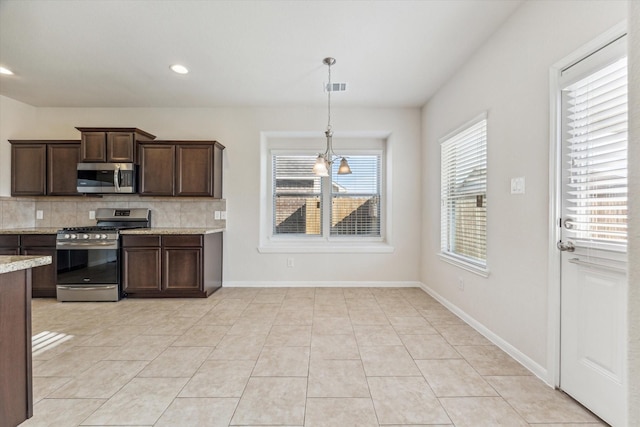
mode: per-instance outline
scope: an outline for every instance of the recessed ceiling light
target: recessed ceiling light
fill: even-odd
[[[170,67],[174,72],[175,72],[179,74],[186,74],[190,71],[184,66],[179,64],[175,64]]]
[[[4,67],[3,67],[0,66],[0,74],[11,75],[15,74],[9,69]]]

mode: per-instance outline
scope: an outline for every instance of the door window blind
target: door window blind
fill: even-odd
[[[487,185],[487,120],[484,118],[469,125],[442,141],[441,146],[441,252],[445,254],[480,267],[486,267]]]
[[[563,92],[565,123],[566,159],[569,164],[567,186],[569,216],[565,220],[565,229],[569,237],[577,241],[613,244],[615,249],[626,250],[627,234],[627,147],[628,143],[627,70],[627,60],[624,58],[568,86]]]
[[[321,178],[314,175],[312,169],[316,159],[316,156],[294,155],[274,155],[272,159],[273,183],[273,235],[295,234],[322,235],[322,212],[321,189]]]
[[[352,173],[345,175],[338,175],[339,161],[335,161],[332,165],[332,175],[331,190],[332,200],[330,233],[334,236],[365,236],[380,237],[380,186],[381,176],[380,169],[381,155],[350,155],[348,160]]]

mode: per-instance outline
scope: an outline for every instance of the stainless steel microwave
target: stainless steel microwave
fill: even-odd
[[[105,194],[114,193],[136,193],[136,168],[134,163],[77,163],[77,192],[82,193]]]

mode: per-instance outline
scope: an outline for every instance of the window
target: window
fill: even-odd
[[[347,155],[352,174],[338,176],[339,161],[333,162],[331,176],[322,178],[314,175],[312,169],[316,159],[316,155],[272,154],[273,221],[272,226],[272,236],[317,236],[327,238],[381,238],[380,204],[381,198],[381,153],[361,155]]]
[[[317,157],[308,155],[273,155],[273,235],[297,234],[322,235],[322,203],[321,178],[314,175],[311,171]]]
[[[343,175],[338,175],[339,161],[333,162],[332,170],[331,192],[332,196],[331,215],[331,226],[330,235],[335,236],[359,236],[380,237],[380,155],[361,155],[359,156],[349,156],[349,163],[353,174]]]
[[[627,95],[628,90],[627,75],[627,58],[624,57],[563,89],[563,100],[565,121],[566,159],[569,166],[565,190],[567,195],[566,221],[565,234],[579,245],[597,246],[622,252],[626,251],[627,237],[627,174],[628,116]]]
[[[487,181],[487,121],[484,114],[481,119],[476,119],[443,139],[441,143],[441,254],[448,260],[474,271],[486,271]]]

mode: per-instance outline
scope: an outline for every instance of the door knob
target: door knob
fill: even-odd
[[[557,244],[557,248],[561,251],[573,252],[575,251],[575,247],[572,242],[562,243],[564,242],[560,241]]]

